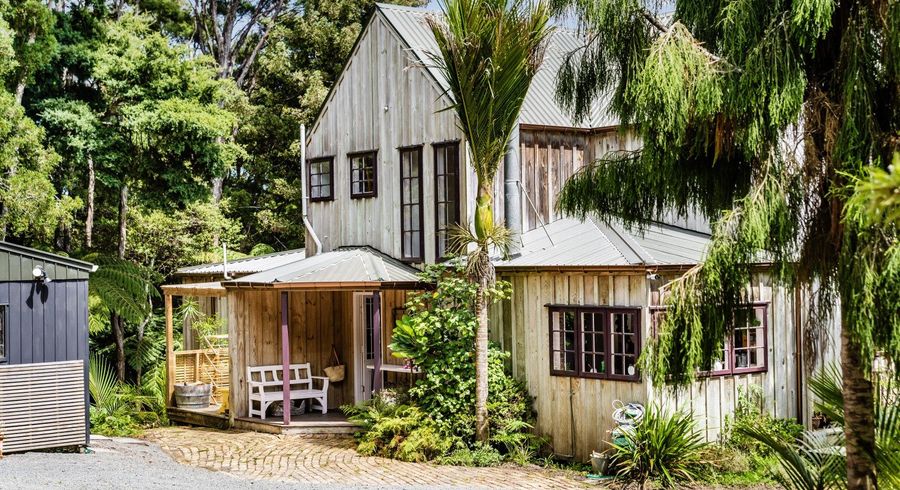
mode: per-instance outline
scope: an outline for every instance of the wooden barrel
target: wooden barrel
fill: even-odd
[[[211,385],[204,383],[180,383],[175,385],[174,390],[176,405],[178,408],[195,409],[207,408],[210,403]]]

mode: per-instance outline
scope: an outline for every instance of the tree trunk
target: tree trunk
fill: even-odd
[[[119,235],[118,256],[120,259],[124,259],[125,255],[127,236],[127,223],[128,201],[128,184],[122,184],[120,191],[119,216]]]
[[[858,343],[853,338],[854,334],[847,324],[846,315],[842,309],[841,358],[845,424],[844,424],[848,486],[851,490],[876,488],[876,470],[874,461],[875,445],[874,414],[874,396],[873,385],[868,375],[862,367],[864,364]]]
[[[92,233],[94,218],[94,205],[95,183],[95,173],[92,155],[88,153],[87,158],[88,174],[87,201],[85,227],[85,244],[87,249],[92,248]]]
[[[116,352],[116,371],[117,379],[120,383],[125,381],[125,363],[124,340],[124,322],[121,316],[114,312],[110,313],[110,321],[114,336]]]
[[[22,104],[26,82],[27,74],[26,76],[27,71],[19,77],[19,79],[16,88],[15,98],[18,105]],[[33,45],[36,41],[36,37],[37,33],[34,29],[29,34],[27,41],[27,45]]]
[[[488,387],[488,310],[485,292],[488,287],[490,268],[481,271],[478,280],[478,288],[476,292],[475,309],[476,317],[478,322],[475,341],[476,355],[475,359],[476,383],[475,411],[476,417],[476,437],[479,442],[487,443],[489,439],[489,418],[487,409]]]

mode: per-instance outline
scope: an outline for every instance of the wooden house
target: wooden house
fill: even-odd
[[[88,279],[95,266],[84,262],[5,242],[0,242],[0,431],[3,452],[85,445],[89,443],[88,345]]]
[[[512,282],[512,297],[491,311],[490,337],[512,353],[512,374],[524,381],[535,400],[538,433],[548,436],[557,454],[584,460],[592,450],[604,449],[613,425],[611,414],[617,402],[653,403],[692,410],[707,438],[717,438],[742,391],[753,385],[761,388],[766,410],[774,416],[808,421],[810,408],[804,382],[800,296],[772,284],[763,263],[747,290],[747,305],[757,313],[758,325],[734,333],[716,370],[690,387],[676,392],[653,388],[635,362],[661,311],[658,288],[702,260],[709,241],[708,226],[699,221],[667,219],[636,232],[614,221],[578,220],[557,214],[555,204],[562,184],[587,163],[611,151],[639,149],[639,142],[598,102],[586,121],[576,122],[554,102],[556,73],[566,54],[581,45],[576,34],[558,29],[549,41],[544,63],[531,85],[495,185],[495,218],[509,227],[517,238],[511,258],[495,262],[498,277]],[[435,12],[378,3],[308,134],[305,161],[301,162],[305,183],[306,258],[288,267],[308,273],[300,283],[296,272],[261,273],[214,285],[229,297],[228,315],[233,379],[242,375],[243,366],[309,358],[327,363],[329,344],[336,342],[357,378],[347,378],[358,386],[368,365],[368,351],[360,343],[373,338],[380,360],[373,366],[375,378],[382,379],[392,320],[384,307],[374,321],[383,327],[375,337],[359,337],[348,325],[359,324],[357,293],[373,291],[388,299],[388,285],[396,285],[389,308],[401,306],[405,290],[425,286],[410,280],[335,283],[326,271],[303,265],[336,260],[333,255],[364,248],[406,276],[447,256],[449,228],[472,220],[475,182],[466,142],[451,111],[445,81],[428,56],[438,48],[425,20]],[[310,340],[279,357],[278,313],[287,316],[287,337]],[[366,399],[370,390],[343,387],[335,396],[346,402]],[[232,404],[244,404],[243,389],[231,391]]]

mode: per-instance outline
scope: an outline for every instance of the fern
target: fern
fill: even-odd
[[[108,310],[117,314],[129,322],[136,323],[144,320],[151,312],[151,298],[159,298],[159,293],[153,284],[152,273],[139,265],[125,260],[96,254],[90,254],[83,259],[98,265],[98,269],[91,275],[89,282],[89,293],[99,299]]]

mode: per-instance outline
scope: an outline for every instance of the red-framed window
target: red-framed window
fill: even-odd
[[[726,338],[723,344],[722,354],[718,359],[714,360],[710,370],[699,374],[703,376],[726,376],[751,373],[766,372],[768,367],[767,361],[768,353],[768,303],[747,303],[746,308],[751,309],[752,313],[747,324],[734,327],[731,335]],[[666,310],[661,306],[651,308],[652,333],[656,335],[656,326],[661,322]]]
[[[334,172],[334,157],[322,157],[308,160],[308,188],[310,201],[328,201],[333,200],[334,196],[333,188]]]
[[[377,151],[366,151],[348,154],[351,170],[351,198],[356,199],[372,197],[377,197]]]
[[[571,305],[547,305],[549,312],[550,354],[550,369],[552,375],[633,381],[640,381],[640,374],[637,363],[641,346],[640,323],[641,308],[575,306]]]

